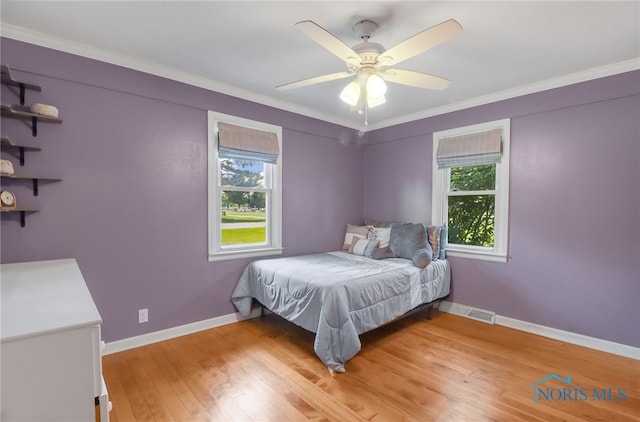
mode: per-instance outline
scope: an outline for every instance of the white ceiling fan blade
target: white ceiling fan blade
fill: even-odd
[[[379,56],[384,60],[384,65],[389,66],[397,64],[440,44],[455,36],[463,31],[462,26],[457,21],[450,19],[415,35],[387,50]]]
[[[351,59],[355,59],[359,61],[359,57],[357,53],[333,35],[312,21],[307,20],[296,23],[296,26],[308,36],[321,45],[330,52],[340,58],[345,62]]]
[[[390,69],[383,72],[379,72],[379,74],[384,80],[395,83],[427,89],[439,90],[443,90],[449,86],[451,82],[450,80],[436,76],[424,73],[399,69]]]
[[[310,85],[329,81],[334,80],[342,79],[353,75],[353,73],[345,72],[339,72],[337,73],[329,74],[302,80],[282,85],[276,87],[276,89],[283,90],[298,88]]]

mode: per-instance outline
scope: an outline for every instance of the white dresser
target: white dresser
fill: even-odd
[[[1,389],[0,418],[3,422],[22,421],[108,421],[108,395],[102,375],[100,326],[102,320],[75,259],[0,264],[1,305],[0,358]]]

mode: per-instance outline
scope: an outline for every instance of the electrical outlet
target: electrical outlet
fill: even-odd
[[[144,323],[148,322],[149,318],[148,313],[148,309],[141,309],[139,310],[138,311],[138,317],[139,323]]]

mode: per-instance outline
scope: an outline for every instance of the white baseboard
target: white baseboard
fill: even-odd
[[[500,325],[577,345],[634,359],[640,360],[640,348],[591,337],[502,316],[495,314],[495,324]],[[197,332],[260,316],[260,308],[255,308],[246,318],[237,313],[229,314],[214,318],[137,336],[106,343],[103,355],[111,354]],[[468,318],[467,312],[469,308],[468,306],[448,301],[441,301],[438,310]]]
[[[106,343],[102,354],[106,355],[119,352],[178,337],[244,320],[259,317],[261,312],[260,308],[254,308],[248,316],[243,316],[238,313],[229,314],[218,317],[179,326],[124,339]]]
[[[511,318],[497,315],[495,317],[495,324],[531,333],[561,341],[630,358],[640,360],[640,348],[613,342],[557,329]],[[465,317],[465,310],[469,307],[460,304],[448,301],[444,301],[440,303],[439,310],[449,313]]]

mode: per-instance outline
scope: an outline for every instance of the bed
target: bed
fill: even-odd
[[[346,362],[358,353],[361,348],[359,335],[385,324],[424,304],[428,304],[447,296],[450,290],[450,268],[447,259],[432,260],[423,268],[416,266],[412,260],[398,257],[375,259],[346,251],[331,252],[290,257],[256,260],[246,267],[232,295],[232,302],[241,314],[249,315],[254,299],[274,313],[315,334],[314,350],[323,363],[333,372],[344,372]]]

